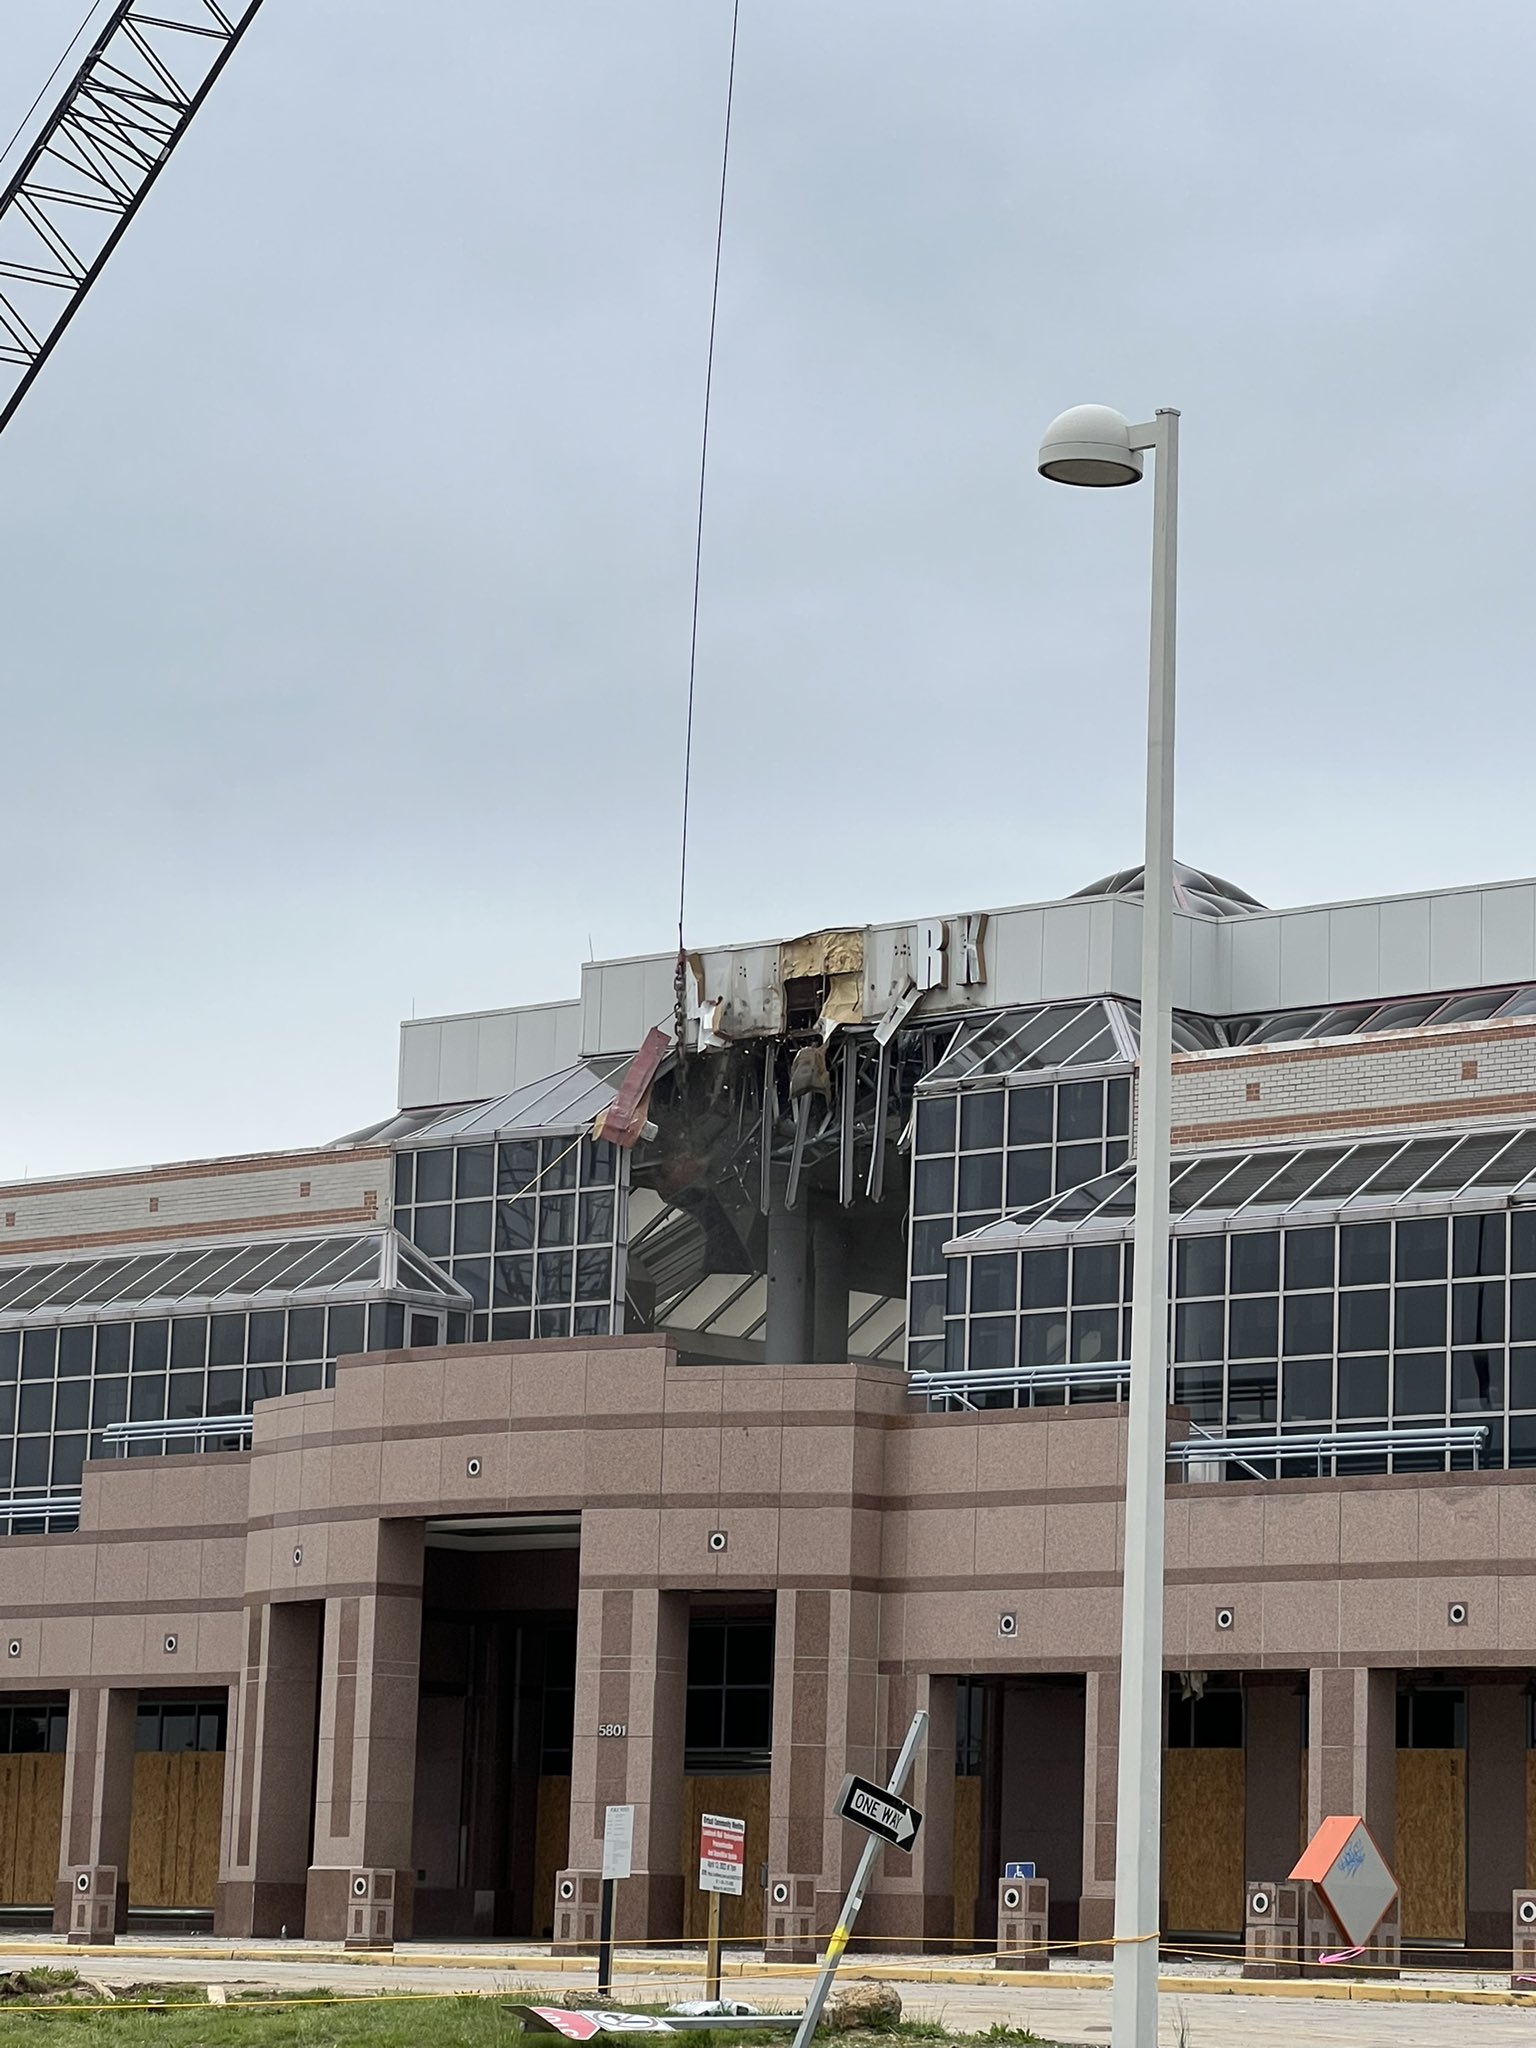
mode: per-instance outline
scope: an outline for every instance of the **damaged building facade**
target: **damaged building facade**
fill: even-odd
[[[596,1871],[605,1805],[636,1807],[635,1875],[621,1887],[620,1931],[653,1939],[703,1931],[692,1860],[703,1810],[745,1819],[749,1884],[725,1931],[797,1953],[829,1929],[855,1847],[829,1809],[843,1771],[885,1769],[916,1705],[932,1718],[915,1797],[927,1817],[915,1854],[885,1856],[861,1924],[872,1939],[940,1947],[993,1941],[1003,1862],[1028,1858],[1050,1882],[1054,1938],[1102,1940],[1112,1917],[1119,1575],[1141,901],[1134,870],[1061,901],[698,951],[586,965],[573,1001],[404,1024],[398,1108],[368,1129],[304,1150],[19,1184],[0,1198],[0,1916],[213,1923],[223,1932],[345,1936],[361,1901],[397,1935],[553,1935]],[[1247,1880],[1282,1878],[1323,1813],[1366,1813],[1403,1882],[1404,1939],[1460,1954],[1508,1948],[1510,1897],[1536,1862],[1536,883],[1272,911],[1221,879],[1182,868],[1177,879],[1164,1918],[1171,1936],[1235,1938]]]

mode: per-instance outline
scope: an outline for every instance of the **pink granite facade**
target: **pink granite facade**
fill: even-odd
[[[434,1523],[580,1516],[579,1559],[569,1561],[578,1648],[567,1870],[596,1868],[606,1804],[634,1804],[637,1882],[626,1889],[622,1932],[661,1938],[681,1927],[684,1690],[690,1600],[766,1602],[776,1616],[768,1868],[814,1882],[825,1925],[855,1848],[827,1810],[842,1773],[887,1767],[913,1708],[927,1708],[934,1733],[917,1784],[929,1824],[915,1858],[884,1857],[867,1910],[869,1930],[914,1944],[946,1938],[951,1920],[956,1681],[973,1676],[1072,1680],[1079,1771],[1077,1892],[1084,1938],[1105,1929],[1112,1900],[1123,1414],[1109,1405],[936,1416],[915,1408],[898,1371],[863,1367],[679,1366],[661,1339],[613,1339],[394,1353],[342,1362],[334,1389],[261,1404],[251,1451],[87,1465],[80,1532],[0,1541],[0,1622],[7,1693],[67,1692],[72,1703],[59,1883],[88,1865],[126,1865],[131,1703],[143,1689],[227,1689],[231,1709],[217,1916],[221,1931],[342,1936],[352,1873],[395,1872],[397,1935],[411,1932],[423,1614]],[[1493,1473],[1171,1487],[1168,1515],[1167,1661],[1171,1670],[1290,1675],[1309,1695],[1307,1773],[1312,1810],[1366,1811],[1391,1835],[1392,1702],[1399,1672],[1454,1670],[1508,1690],[1536,1659],[1536,1475]],[[498,1567],[494,1553],[453,1566],[466,1599]],[[524,1606],[556,1597],[554,1565],[521,1581]],[[1249,1814],[1259,1856],[1285,1831],[1259,1803]]]

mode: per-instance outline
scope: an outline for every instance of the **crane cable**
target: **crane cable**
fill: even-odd
[[[678,948],[674,979],[676,1048],[683,1050],[687,1012],[686,991],[687,963],[684,939],[692,762],[706,484],[713,375],[721,275],[725,210],[740,8],[740,0],[733,0],[733,6],[707,353],[698,484],[683,770],[678,905]]]
[[[82,38],[101,5],[103,0],[90,0],[87,11],[66,48],[10,138],[0,150],[0,164],[4,163]]]

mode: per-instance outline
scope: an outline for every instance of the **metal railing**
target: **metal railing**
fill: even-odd
[[[139,1443],[164,1444],[170,1441],[192,1440],[201,1450],[212,1441],[235,1440],[229,1448],[249,1448],[253,1425],[252,1414],[130,1421],[108,1425],[101,1433],[103,1445],[122,1457],[128,1456],[131,1446]]]
[[[1195,1468],[1207,1467],[1215,1478],[1226,1465],[1235,1465],[1254,1478],[1267,1479],[1277,1475],[1259,1467],[1315,1461],[1320,1475],[1325,1462],[1341,1459],[1463,1454],[1471,1457],[1473,1469],[1479,1469],[1490,1438],[1488,1425],[1474,1423],[1386,1425],[1353,1430],[1323,1429],[1243,1435],[1221,1434],[1190,1422],[1190,1436],[1169,1445],[1168,1458],[1188,1479]],[[915,1371],[909,1375],[909,1392],[932,1401],[943,1400],[971,1413],[986,1404],[986,1396],[1128,1387],[1131,1366],[1124,1360],[1103,1363],[944,1371]]]
[[[1491,1432],[1480,1424],[1387,1426],[1350,1431],[1333,1430],[1252,1436],[1199,1436],[1169,1444],[1169,1463],[1180,1463],[1187,1476],[1190,1466],[1240,1462],[1252,1470],[1254,1460],[1275,1465],[1317,1461],[1320,1476],[1327,1461],[1432,1454],[1470,1453],[1473,1469],[1478,1469]]]
[[[1038,1367],[942,1371],[914,1371],[909,1376],[910,1393],[957,1401],[963,1409],[975,1410],[976,1403],[970,1396],[1001,1392],[1063,1390],[1101,1386],[1127,1386],[1131,1375],[1128,1361],[1097,1364],[1063,1364]]]
[[[0,1494],[0,1524],[16,1519],[43,1519],[55,1516],[78,1516],[83,1501],[79,1490],[71,1492],[52,1492],[44,1494]]]

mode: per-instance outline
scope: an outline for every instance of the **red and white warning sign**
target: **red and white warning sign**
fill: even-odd
[[[545,2008],[512,2005],[505,2009],[521,2020],[525,2032],[536,2034],[558,2034],[576,2042],[589,2042],[601,2033],[652,2033],[671,2034],[674,2030],[659,2016],[618,2011]]]
[[[745,1820],[706,1813],[700,1816],[699,1888],[704,1891],[741,1896],[744,1888],[745,1844]]]

